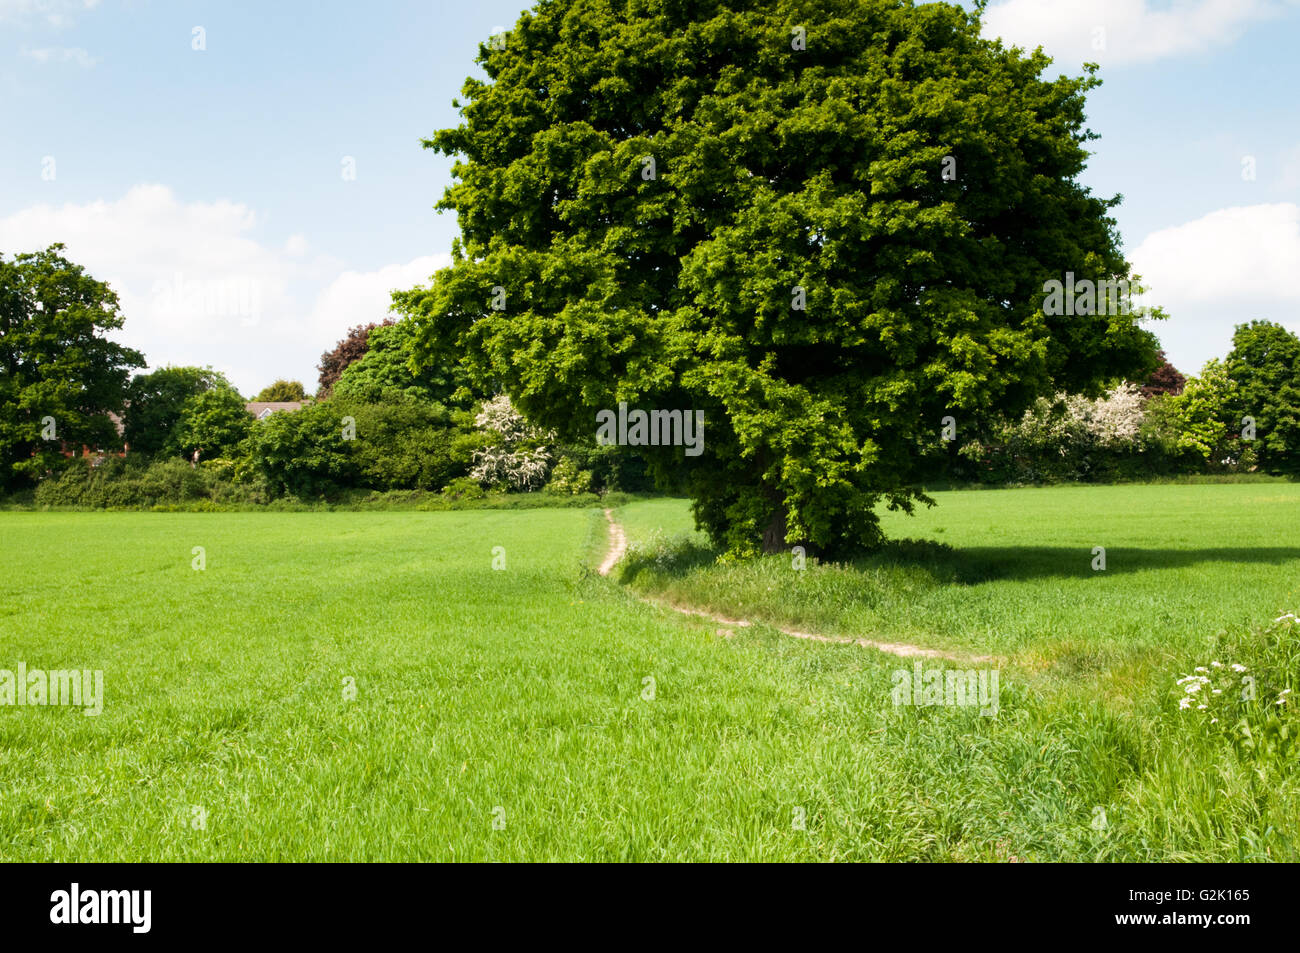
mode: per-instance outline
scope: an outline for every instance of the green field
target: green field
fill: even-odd
[[[1012,860],[1300,860],[1300,792],[1294,719],[1274,699],[1299,679],[1300,627],[1273,619],[1300,608],[1300,485],[1039,488],[938,494],[939,506],[914,518],[886,514],[889,535],[919,539],[852,564],[791,570],[789,556],[720,566],[691,530],[685,501],[643,501],[617,511],[635,545],[617,582],[592,574],[606,538],[597,510],[281,513],[0,513],[0,668],[104,670],[104,712],[91,718],[74,708],[0,706],[0,857],[7,860]],[[892,673],[913,663],[862,647],[797,640],[762,625],[729,628],[645,604],[638,593],[830,634],[864,636],[997,657],[1001,709],[991,718],[970,707],[893,705]],[[1258,683],[1257,700],[1222,701],[1221,722],[1179,708],[1177,679],[1212,661],[1243,664]],[[1092,547],[1106,546],[1107,570],[1092,571]],[[493,547],[504,547],[506,569],[493,570]],[[201,545],[207,568],[191,567]]]

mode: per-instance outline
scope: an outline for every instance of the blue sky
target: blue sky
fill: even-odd
[[[419,138],[456,120],[451,101],[470,72],[477,43],[519,16],[519,0],[477,2],[271,3],[134,0],[0,0],[0,251],[11,254],[63,239],[71,256],[119,288],[128,320],[121,338],[144,350],[151,363],[211,363],[250,393],[282,375],[314,386],[317,357],[353,324],[382,318],[389,289],[421,282],[446,259],[456,222],[431,208],[448,181],[449,161],[420,148]],[[1105,85],[1090,97],[1089,124],[1100,135],[1085,182],[1101,194],[1124,194],[1118,217],[1127,250],[1173,319],[1155,329],[1186,373],[1227,350],[1233,323],[1265,316],[1300,331],[1300,3],[1288,0],[1001,0],[991,5],[986,30],[1023,45],[1043,44],[1066,72],[1088,58],[1102,62]],[[1255,179],[1242,178],[1244,158],[1253,157]],[[356,178],[344,178],[349,156]]]

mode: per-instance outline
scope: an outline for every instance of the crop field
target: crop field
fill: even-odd
[[[615,509],[632,548],[607,579],[593,571],[607,547],[607,523],[600,509],[262,513],[0,512],[0,669],[102,671],[102,711],[33,703],[0,705],[0,859],[17,860],[1300,860],[1300,774],[1288,692],[1300,678],[1300,627],[1284,616],[1300,608],[1300,485],[1063,487],[937,494],[937,508],[884,518],[892,543],[877,555],[837,566],[779,556],[722,564],[693,530],[686,501],[653,499]],[[899,703],[895,686],[922,666],[998,675],[993,705]],[[847,642],[792,638],[780,626],[837,638],[870,638],[944,653],[908,658]],[[672,611],[671,603],[754,624],[742,625]]]

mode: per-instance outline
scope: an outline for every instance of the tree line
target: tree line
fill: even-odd
[[[254,396],[253,401],[302,403],[301,409],[254,418],[245,399],[223,374],[209,367],[164,367],[145,373],[143,355],[108,339],[124,323],[115,292],[63,256],[63,246],[0,260],[0,456],[4,490],[46,504],[133,506],[208,500],[218,503],[262,503],[281,499],[328,500],[348,491],[427,491],[476,496],[492,490],[573,493],[649,487],[639,464],[589,440],[560,445],[551,434],[529,425],[505,398],[474,386],[456,370],[412,369],[413,322],[389,320],[353,327],[320,361],[317,393],[310,397],[300,382],[279,380]]]
[[[302,402],[302,409],[255,420],[234,385],[211,367],[166,367],[143,373],[143,356],[106,338],[124,322],[112,290],[66,259],[58,245],[0,263],[0,437],[5,489],[50,505],[141,506],[208,500],[217,503],[333,500],[350,491],[424,491],[474,497],[492,491],[574,493],[655,489],[643,459],[628,447],[601,445],[591,420],[586,439],[564,441],[528,421],[496,387],[474,383],[459,366],[433,370],[417,361],[419,326],[410,316],[354,326],[320,361],[317,391],[310,397],[300,382],[277,380],[253,400]],[[1166,360],[1143,383],[1116,381],[1096,397],[1064,392],[1038,399],[1023,414],[982,421],[934,421],[934,438],[920,448],[918,471],[927,482],[1004,484],[1130,480],[1191,474],[1254,473],[1294,476],[1300,471],[1300,339],[1279,324],[1257,320],[1237,327],[1230,353],[1188,380]],[[657,488],[681,493],[685,487],[660,480]],[[75,452],[84,445],[99,450],[88,456]],[[109,413],[120,416],[120,436]]]

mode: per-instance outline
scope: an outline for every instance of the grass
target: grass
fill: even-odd
[[[631,538],[662,544],[672,536],[672,559],[633,561],[624,577],[635,585],[664,591],[683,601],[848,635],[871,633],[897,641],[1051,662],[1086,653],[1111,662],[1122,656],[1172,655],[1204,649],[1219,630],[1271,619],[1300,604],[1300,485],[1074,487],[936,494],[937,505],[913,516],[885,513],[882,520],[891,542],[881,553],[846,564],[792,573],[792,557],[770,557],[757,563],[717,564],[702,535],[692,533],[688,507],[676,500],[629,505],[621,512]],[[1105,547],[1105,571],[1093,570],[1097,546]]]
[[[637,548],[624,569],[632,588],[844,633],[895,636],[1002,656],[1000,712],[992,719],[971,708],[892,705],[893,672],[911,664],[867,649],[794,640],[764,626],[730,630],[651,607],[588,569],[606,538],[599,511],[581,509],[458,512],[0,513],[0,667],[103,669],[106,703],[96,718],[70,708],[0,706],[0,857],[9,860],[1257,860],[1298,858],[1294,724],[1268,704],[1300,667],[1295,626],[1267,623],[1297,601],[1296,486],[1063,488],[942,495],[939,508],[889,527],[922,540],[857,564],[795,572],[778,556],[741,567],[716,566],[690,530],[682,501],[636,502],[619,511]],[[1177,678],[1221,655],[1259,676],[1258,703],[1222,702],[1221,723],[1177,708]],[[1107,545],[1107,572],[1089,570],[1092,545]],[[193,570],[193,546],[205,547],[206,569]],[[495,546],[504,547],[506,570],[492,570]]]

